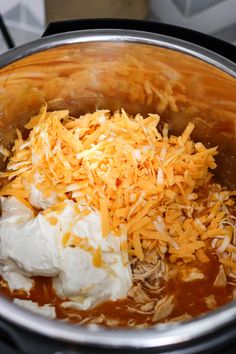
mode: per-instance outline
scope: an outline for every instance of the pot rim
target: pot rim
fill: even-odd
[[[236,302],[231,302],[218,309],[207,314],[182,323],[171,323],[161,324],[145,329],[115,329],[100,327],[96,325],[91,325],[87,327],[82,327],[73,324],[69,324],[59,320],[54,320],[48,319],[19,307],[5,298],[0,297],[0,316],[9,322],[19,326],[25,329],[60,341],[64,341],[72,343],[93,346],[98,346],[110,348],[143,348],[141,349],[155,348],[162,349],[166,347],[182,345],[198,339],[202,339],[223,328],[223,327],[234,323],[236,316]],[[219,336],[218,339],[218,346],[221,342]]]
[[[183,323],[175,324],[160,324],[148,329],[128,329],[105,329],[97,326],[83,327],[71,325],[58,321],[54,321],[43,318],[18,307],[2,297],[0,297],[0,316],[7,320],[24,328],[55,339],[76,343],[91,345],[97,345],[105,347],[128,348],[162,348],[166,346],[187,343],[192,340],[203,337],[232,323],[236,318],[236,303],[232,302],[215,311],[209,313],[201,317]],[[173,50],[192,56],[218,68],[228,74],[236,78],[236,64],[220,55],[200,46],[183,40],[160,34],[133,30],[109,29],[97,29],[95,30],[82,30],[53,35],[34,41],[13,49],[0,56],[0,68],[35,53],[59,46],[71,44],[93,42],[121,42],[145,44]]]
[[[162,34],[143,31],[122,29],[109,29],[97,29],[73,31],[64,33],[56,34],[33,41],[12,49],[1,55],[0,56],[0,69],[27,56],[56,47],[70,44],[94,42],[123,42],[145,44],[156,46],[180,52],[192,56],[212,65],[234,77],[236,77],[236,64],[223,56],[210,50],[200,46],[178,38],[175,38]]]

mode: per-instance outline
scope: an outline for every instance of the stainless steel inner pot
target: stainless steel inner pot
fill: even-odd
[[[0,57],[0,139],[0,143],[9,147],[13,141],[16,127],[21,129],[30,116],[38,111],[42,103],[46,101],[50,110],[68,108],[73,116],[100,108],[108,108],[112,110],[123,107],[130,113],[139,113],[157,112],[168,121],[173,132],[181,131],[188,121],[193,121],[196,125],[194,137],[208,145],[219,145],[217,176],[221,182],[232,188],[236,187],[235,169],[236,147],[236,65],[223,57],[199,46],[163,35],[131,30],[103,30],[78,31],[50,36],[12,50]],[[45,319],[17,307],[4,298],[0,296],[0,316],[15,324],[44,335],[69,342],[114,348],[155,348],[159,350],[179,344],[185,344],[212,334],[227,326],[236,326],[236,302],[231,303],[214,312],[181,324],[165,324],[142,330],[113,330],[96,327],[86,328]],[[166,85],[171,82],[170,92],[177,97],[178,109],[173,105],[166,105],[160,95]],[[5,165],[1,160],[1,169]]]

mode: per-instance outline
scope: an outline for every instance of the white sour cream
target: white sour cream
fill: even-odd
[[[42,191],[38,189],[33,185],[32,185],[30,190],[29,201],[31,205],[38,209],[43,209],[43,210],[48,208],[54,204],[56,203],[57,199],[56,194],[51,194],[51,196],[47,198],[44,196]]]
[[[17,299],[17,298],[13,300],[13,303],[27,310],[35,313],[40,315],[51,319],[55,319],[56,318],[56,314],[55,309],[54,307],[48,304],[41,306],[40,307],[37,303],[30,301],[32,300],[25,300]]]
[[[101,251],[102,263],[102,267],[95,267],[93,264],[93,257],[91,253],[79,247],[72,248],[68,246],[62,250],[61,259],[61,271],[57,278],[54,278],[54,286],[57,294],[61,297],[65,297],[73,300],[65,303],[63,307],[73,307],[85,310],[92,307],[106,300],[117,300],[115,299],[126,297],[129,290],[132,284],[130,267],[124,263],[124,259],[120,247],[120,241],[125,237],[117,237],[111,234],[106,238],[102,237],[101,223],[99,213],[92,212],[80,220],[72,227],[72,233],[86,239],[91,247],[95,248],[100,247]]]
[[[38,214],[35,218],[32,211],[14,197],[10,197],[8,198],[1,198],[2,210],[2,216],[0,220],[0,263],[5,264],[14,261],[25,275],[29,275],[54,276],[60,271],[60,258],[59,249],[56,240],[57,231],[45,218],[42,214]]]
[[[23,288],[28,293],[33,284],[30,277],[34,275],[53,277],[53,286],[58,296],[65,300],[63,307],[73,307],[85,310],[91,308],[100,303],[107,300],[114,300],[125,297],[132,284],[131,271],[127,261],[127,254],[122,253],[121,244],[126,238],[126,234],[120,237],[109,234],[105,239],[102,235],[101,219],[99,213],[92,211],[82,218],[78,210],[78,205],[72,201],[66,201],[64,209],[60,214],[51,211],[45,215],[40,213],[35,217],[32,210],[13,197],[5,198],[1,197],[2,215],[0,219],[0,255],[1,273],[11,289]],[[63,244],[63,237],[67,232],[84,240],[89,247],[87,249],[79,245],[71,247],[70,239],[67,245]],[[100,248],[102,263],[100,267],[94,266],[92,250]],[[49,220],[52,216],[58,220],[55,225],[51,225]]]

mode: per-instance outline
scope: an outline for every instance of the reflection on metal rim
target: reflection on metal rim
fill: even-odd
[[[100,30],[89,30],[77,31],[54,35],[31,42],[11,50],[0,56],[0,68],[1,68],[22,58],[37,52],[46,50],[54,47],[68,44],[92,42],[126,42],[141,43],[170,49],[191,55],[217,67],[227,73],[235,77],[236,77],[236,64],[227,59],[222,56],[202,47],[182,40],[159,34],[157,34],[132,30],[108,29],[104,29]]]
[[[50,320],[24,310],[4,299],[0,297],[0,315],[7,320],[24,328],[58,340],[95,346],[100,346],[118,348],[161,348],[167,346],[182,344],[186,344],[192,340],[197,339],[210,334],[235,321],[236,315],[236,303],[231,303],[225,306],[220,309],[202,317],[179,324],[161,324],[149,329],[136,330],[106,329],[96,326],[86,327],[82,327],[66,324],[60,321]],[[220,341],[220,337],[217,339]]]

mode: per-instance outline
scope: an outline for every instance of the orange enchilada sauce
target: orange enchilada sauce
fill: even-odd
[[[192,262],[190,266],[198,267],[204,275],[204,279],[185,282],[176,276],[165,283],[163,279],[161,286],[162,292],[158,294],[152,291],[145,289],[151,299],[159,299],[165,295],[175,295],[175,307],[172,313],[165,321],[182,315],[186,313],[194,317],[201,315],[209,311],[209,309],[206,304],[205,298],[211,295],[214,295],[218,307],[227,303],[232,300],[235,287],[227,282],[226,286],[218,287],[212,286],[219,269],[219,263],[216,255],[209,255],[210,261],[207,263]],[[125,327],[129,326],[129,321],[134,321],[136,325],[153,325],[152,316],[138,313],[130,311],[130,307],[134,307],[135,303],[133,299],[129,297],[121,300],[113,301],[107,301],[90,310],[85,311],[81,311],[73,309],[63,309],[61,306],[62,300],[57,297],[52,286],[52,279],[44,277],[34,277],[35,285],[28,296],[21,291],[15,291],[11,293],[7,286],[1,286],[1,293],[12,299],[17,298],[31,300],[37,302],[39,305],[50,304],[56,308],[57,319],[67,319],[69,322],[78,323],[84,319],[97,317],[102,314],[107,319],[118,322],[118,327]]]

